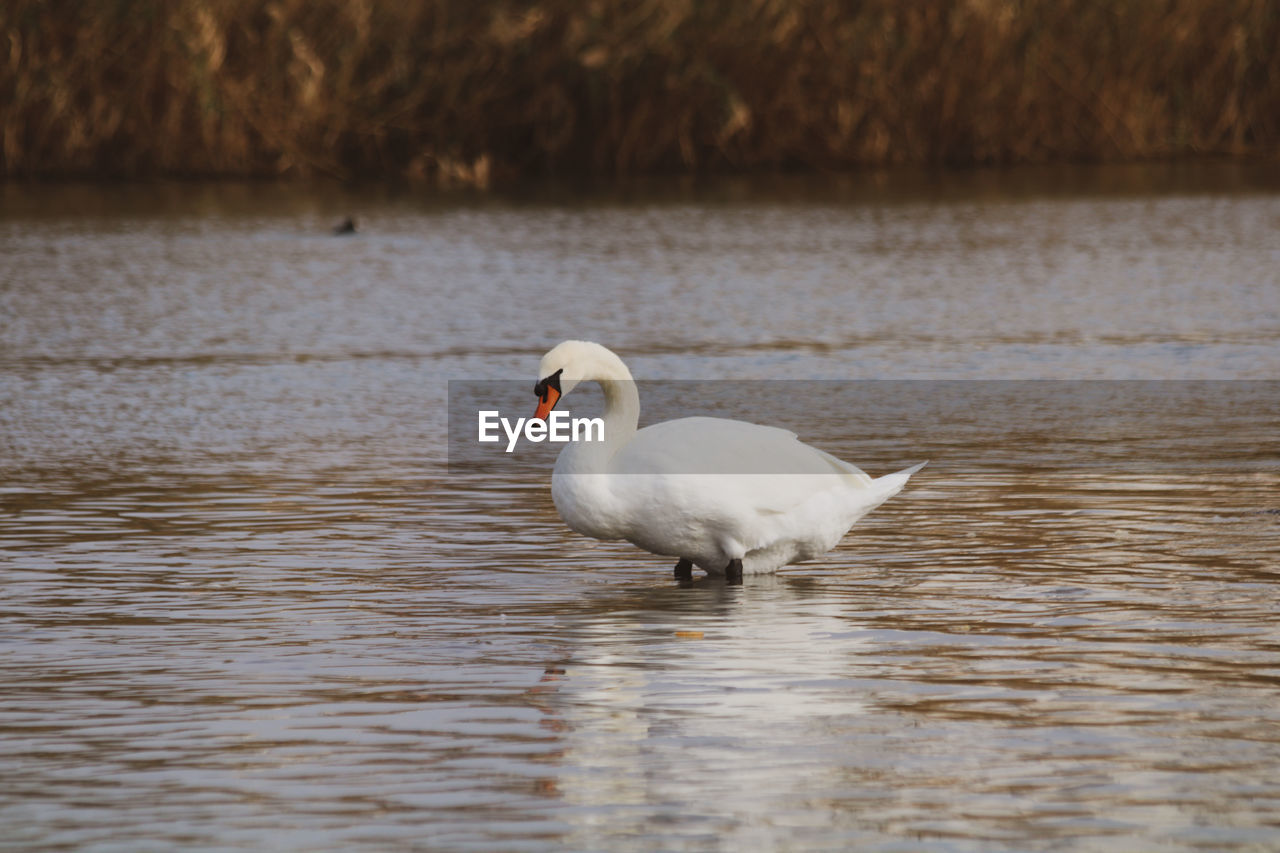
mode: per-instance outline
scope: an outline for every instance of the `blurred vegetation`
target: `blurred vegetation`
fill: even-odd
[[[1274,156],[1280,149],[1280,0],[560,0],[489,2],[463,0],[3,0],[0,9],[0,174],[7,176],[291,175],[404,176],[443,183],[479,184],[515,176],[790,169],[839,170],[868,165],[957,165],[1063,161],[1109,161],[1210,154]]]

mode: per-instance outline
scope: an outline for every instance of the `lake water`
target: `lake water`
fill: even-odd
[[[42,850],[282,849],[287,850],[1280,850],[1280,274],[1280,176],[1274,168],[1205,166],[642,186],[606,191],[535,190],[489,197],[371,189],[230,185],[0,186],[0,848]],[[668,559],[571,535],[554,512],[546,467],[497,461],[475,473],[448,465],[449,380],[534,380],[541,353],[568,337],[595,339],[618,351],[642,381],[647,412],[669,416],[711,405],[697,390],[727,379],[763,390],[745,409],[879,475],[928,458],[931,464],[823,559],[731,586],[710,578],[677,585]],[[834,379],[840,395],[773,393]],[[331,226],[351,214],[361,233],[337,238]]]

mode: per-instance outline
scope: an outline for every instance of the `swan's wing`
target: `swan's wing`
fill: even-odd
[[[680,481],[680,493],[687,493],[701,478],[720,502],[730,497],[733,503],[748,503],[755,511],[778,513],[788,511],[821,490],[839,485],[845,488],[870,487],[872,479],[855,466],[799,441],[797,435],[789,430],[724,419],[697,417],[664,422],[642,429],[612,458],[611,473],[648,475]]]

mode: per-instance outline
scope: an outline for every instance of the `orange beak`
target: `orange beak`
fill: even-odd
[[[561,392],[553,386],[548,386],[539,401],[534,416],[535,419],[546,421],[550,413],[554,408],[561,396]]]

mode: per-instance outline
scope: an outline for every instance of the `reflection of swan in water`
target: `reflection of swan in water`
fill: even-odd
[[[853,465],[803,443],[787,430],[728,419],[701,417],[682,418],[638,429],[639,399],[632,376],[619,357],[599,344],[566,340],[542,358],[536,392],[540,398],[535,417],[545,420],[560,399],[581,382],[597,381],[605,392],[604,441],[571,442],[559,455],[552,480],[552,497],[563,520],[576,532],[601,540],[623,539],[653,553],[678,558],[677,576],[688,577],[693,566],[737,580],[743,573],[769,572],[788,564],[817,557],[832,549],[856,521],[898,492],[922,464],[874,480]]]
[[[806,589],[806,580],[774,576],[761,579],[741,601],[723,586],[711,585],[693,591],[676,589],[646,590],[648,606],[592,615],[573,627],[575,642],[569,663],[560,664],[575,680],[583,675],[582,667],[602,667],[611,676],[641,675],[634,685],[638,695],[651,692],[674,697],[678,693],[710,712],[736,718],[743,710],[754,709],[758,719],[809,716],[826,710],[847,713],[861,706],[846,693],[833,698],[825,688],[803,699],[795,681],[838,678],[844,654],[865,647],[868,635],[849,619],[850,604],[845,600]],[[788,689],[772,690],[785,681]],[[652,696],[643,701],[652,709]]]
[[[851,602],[805,578],[764,576],[744,590],[717,584],[688,589],[648,587],[587,597],[556,621],[564,655],[548,668],[564,672],[544,676],[535,704],[548,716],[547,728],[557,732],[555,788],[559,797],[587,817],[573,820],[577,835],[569,846],[588,850],[606,847],[606,834],[632,829],[640,834],[662,804],[697,799],[699,811],[714,812],[717,806],[706,799],[723,790],[727,807],[739,800],[732,791],[750,791],[753,800],[765,792],[829,791],[840,786],[830,775],[837,770],[813,752],[865,714],[866,706],[854,675],[874,638],[850,618]],[[593,824],[590,811],[609,807],[608,820]]]

